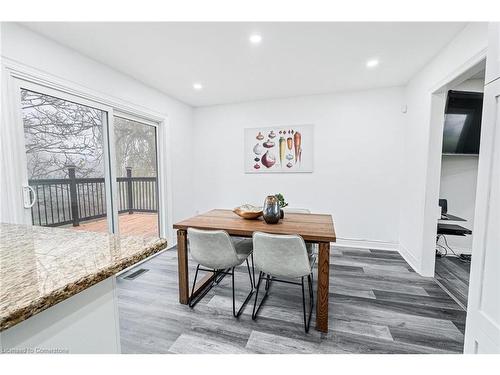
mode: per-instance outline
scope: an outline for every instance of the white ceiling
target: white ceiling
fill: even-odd
[[[464,23],[230,23],[23,23],[29,28],[133,77],[167,94],[193,106],[200,106],[268,98],[285,97],[400,85],[404,84],[434,56],[464,27]],[[247,39],[252,32],[261,33],[263,40],[259,46],[251,45]],[[366,69],[366,60],[375,57],[380,60],[380,65],[373,69]],[[192,89],[193,82],[201,82],[205,88],[199,92]]]

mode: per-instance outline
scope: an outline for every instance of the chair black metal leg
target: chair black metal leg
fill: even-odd
[[[254,289],[256,285],[255,269],[253,255],[253,251],[251,254],[252,267],[253,281]]]
[[[313,282],[313,277],[312,272],[310,276],[308,276],[309,289],[310,297],[310,301],[311,313],[314,305],[314,299]]]
[[[252,316],[252,320],[256,320],[258,313],[268,296],[268,290],[267,288],[264,296],[257,308],[258,295],[260,287],[263,277],[265,274],[261,271],[259,274],[259,280],[257,284],[256,290],[256,294],[255,298],[253,311]],[[266,283],[269,277],[269,275],[267,275],[266,279]]]
[[[229,269],[226,269],[224,270],[216,272],[218,273],[215,278],[215,284],[219,285],[221,281],[222,281],[229,271]]]
[[[266,292],[268,291],[271,285],[272,279],[273,278],[269,275],[266,276],[266,281],[265,288]]]
[[[234,266],[232,269],[232,294],[233,302],[232,300],[233,306],[233,316],[237,318],[242,314],[244,308],[252,296],[254,292],[254,288],[252,280],[252,276],[250,270],[250,268],[248,262],[248,258],[246,261],[250,280],[251,289],[245,300],[239,309],[236,313],[235,298],[234,276]]]
[[[305,328],[306,333],[308,333],[310,326],[311,319],[313,310],[314,302],[314,294],[313,290],[312,273],[309,275],[308,276],[309,291],[310,307],[309,316],[306,327]]]
[[[247,269],[250,281],[250,291],[245,300],[237,312],[236,313],[235,298],[234,273],[234,267],[230,269],[216,270],[212,270],[201,268],[199,264],[197,266],[195,275],[191,291],[191,295],[189,299],[189,307],[192,308],[216,285],[220,283],[226,274],[230,274],[232,278],[232,292],[233,314],[235,317],[239,317],[243,311],[244,308],[253,295],[254,289],[254,282],[252,278],[252,273],[249,265],[248,258],[246,260]],[[213,278],[211,283],[202,291],[195,296],[194,292],[198,275],[200,270],[213,272],[215,274]]]
[[[312,282],[312,276],[311,274],[307,276],[308,283],[309,297],[309,316],[307,317],[306,305],[305,301],[304,278],[303,276],[301,279],[303,306],[303,312],[304,324],[305,332],[308,333],[312,316],[314,301],[313,289]]]
[[[259,312],[262,306],[267,298],[269,293],[269,289],[272,281],[297,285],[301,285],[302,293],[303,316],[305,332],[308,333],[310,328],[310,324],[312,316],[314,303],[313,281],[313,277],[312,273],[307,276],[309,296],[309,315],[307,314],[305,290],[304,281],[305,276],[301,278],[301,282],[293,282],[276,278],[264,273],[260,270],[258,282],[256,286],[256,292],[252,316],[252,320],[256,320]],[[257,305],[260,288],[261,284],[264,279],[266,283],[265,290],[265,294],[260,303]]]
[[[191,292],[189,299],[189,307],[192,308],[194,307],[195,303],[193,303],[193,298],[192,298],[194,290],[196,283],[197,278],[199,270],[199,265],[198,263],[196,270],[195,275]]]
[[[247,268],[250,279],[250,282],[253,290],[254,286],[255,288],[255,284],[254,280],[255,274],[252,279],[252,272],[250,270],[249,261],[248,263],[248,259],[247,257],[246,262]],[[252,269],[253,267],[253,261],[252,263]]]
[[[304,277],[302,277],[301,280],[302,297],[303,309],[303,313],[304,325],[306,333],[308,332],[307,320],[306,307],[305,301],[304,282]]]
[[[232,269],[232,275],[231,273],[232,279],[232,301],[233,315],[236,316],[235,305],[235,294],[234,277],[234,266]]]
[[[260,286],[262,279],[262,271],[259,272],[259,278],[256,287],[256,293],[252,315],[252,319],[255,320],[256,318],[256,306],[259,292]]]
[[[201,293],[196,296],[194,296],[194,291],[199,270],[200,265],[198,263],[193,284],[191,292],[191,295],[189,299],[189,307],[192,308],[213,288],[215,281],[216,277],[213,278],[211,284],[204,289]],[[218,271],[214,270],[213,272],[215,273]]]

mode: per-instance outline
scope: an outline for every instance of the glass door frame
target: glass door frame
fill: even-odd
[[[2,194],[0,198],[2,219],[6,222],[32,225],[31,218],[31,211],[23,208],[22,185],[27,183],[27,174],[24,133],[21,109],[20,92],[21,86],[30,87],[37,91],[52,93],[57,97],[68,98],[83,104],[88,103],[92,107],[105,109],[108,114],[108,126],[112,125],[114,113],[120,112],[120,116],[134,117],[143,122],[154,122],[157,127],[157,150],[159,206],[160,236],[168,239],[170,244],[176,244],[176,236],[172,227],[173,221],[173,174],[171,156],[171,131],[170,117],[167,112],[151,109],[147,106],[138,104],[89,87],[73,80],[69,80],[13,60],[8,58],[3,58],[0,64],[1,68],[2,108],[1,118],[2,126],[2,138],[0,142],[2,148],[1,159],[6,179],[0,187]],[[118,222],[116,217],[114,223]]]
[[[157,181],[156,188],[156,192],[158,199],[158,235],[161,237],[165,237],[166,233],[164,233],[163,228],[161,224],[166,221],[163,212],[164,204],[162,190],[163,192],[163,185],[160,169],[161,164],[160,153],[160,132],[161,128],[160,123],[125,111],[115,110],[114,112],[114,116],[133,121],[149,126],[155,127],[155,133],[156,171],[156,177]],[[115,193],[115,206],[118,207],[118,195]],[[116,153],[114,153],[115,162],[116,164]],[[119,221],[116,221],[118,228],[119,226]],[[113,152],[114,150],[114,143],[113,145]],[[114,120],[112,125],[114,126]],[[114,127],[113,131],[114,134]],[[116,176],[115,181],[116,183]]]
[[[21,137],[23,146],[17,153],[18,166],[22,171],[22,185],[27,187],[29,177],[28,175],[24,133],[24,126],[22,113],[21,92],[24,89],[90,107],[103,111],[105,115],[103,119],[103,151],[105,190],[107,198],[106,201],[108,232],[113,233],[119,233],[118,216],[118,208],[116,204],[117,186],[115,172],[115,164],[116,162],[114,146],[114,108],[110,106],[75,95],[40,84],[17,78],[14,87],[15,93],[14,98],[16,105],[17,132],[16,136]],[[25,224],[32,224],[32,216],[30,208],[24,208],[25,216]]]

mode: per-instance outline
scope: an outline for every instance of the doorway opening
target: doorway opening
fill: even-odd
[[[436,250],[435,277],[444,289],[466,310],[472,252],[472,242],[478,167],[484,86],[486,71],[482,70],[467,80],[451,88],[447,93],[443,134],[439,202],[441,213],[437,228],[436,239]]]
[[[433,181],[428,181],[428,189],[435,189],[435,195],[430,193],[427,197],[435,202],[429,206],[437,209],[435,216],[430,211],[426,218],[426,225],[429,230],[425,235],[429,245],[428,262],[432,262],[435,280],[457,303],[463,310],[467,310],[471,258],[473,257],[472,246],[473,231],[481,131],[483,95],[485,80],[485,63],[483,59],[463,72],[433,93],[431,120],[431,140],[429,152],[429,168],[434,170]]]

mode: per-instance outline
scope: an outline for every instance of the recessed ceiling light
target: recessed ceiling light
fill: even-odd
[[[193,85],[193,89],[199,91],[203,89],[203,85],[200,83],[194,83]]]
[[[253,44],[260,44],[262,40],[262,36],[258,34],[253,34],[249,37],[249,41]]]
[[[371,59],[366,62],[366,67],[369,68],[373,68],[379,65],[379,60],[377,59]]]

